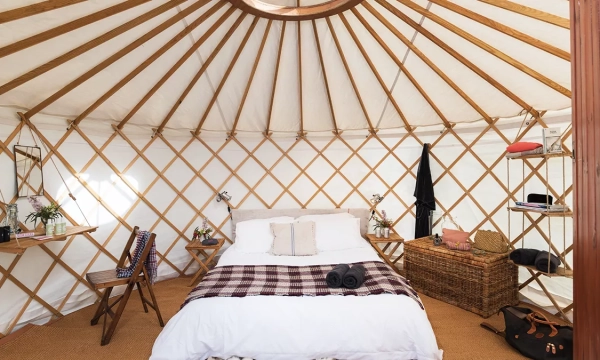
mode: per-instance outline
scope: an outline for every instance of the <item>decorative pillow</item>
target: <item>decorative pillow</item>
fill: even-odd
[[[292,223],[295,219],[292,217],[282,216],[284,217],[278,217],[266,219],[254,219],[237,223],[236,228],[235,246],[238,251],[244,253],[268,253],[272,246],[274,237],[270,225],[272,223]]]
[[[356,218],[355,216],[347,212],[342,213],[324,214],[304,215],[296,218],[297,223],[298,222],[309,221],[329,221],[334,219],[349,218]]]
[[[508,146],[506,149],[507,152],[511,153],[515,152],[519,152],[533,150],[535,149],[543,146],[542,144],[531,142],[518,142]]]
[[[317,250],[315,238],[315,222],[296,222],[289,224],[282,224],[274,223],[270,224],[274,239],[271,252],[274,255],[303,256],[314,255],[317,255]]]
[[[442,230],[442,243],[447,243],[445,244],[452,243],[467,243],[468,241],[469,233],[463,231],[444,228]]]
[[[333,251],[361,247],[366,243],[360,234],[360,218],[335,218],[325,221],[315,221],[315,234],[317,249],[320,251]]]

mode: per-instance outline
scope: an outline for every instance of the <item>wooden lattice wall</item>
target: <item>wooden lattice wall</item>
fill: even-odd
[[[0,162],[6,178],[0,185],[8,202],[19,202],[21,220],[30,211],[27,202],[14,198],[13,159],[12,147],[21,134],[21,144],[40,143],[44,148],[45,200],[61,203],[69,223],[85,222],[50,160],[52,158],[91,224],[101,226],[96,233],[71,238],[62,243],[53,243],[28,250],[22,257],[0,254],[0,337],[31,321],[44,322],[94,302],[97,298],[84,279],[86,272],[114,266],[129,231],[134,225],[156,232],[159,256],[159,275],[161,279],[192,273],[195,269],[184,248],[201,216],[207,216],[219,235],[231,242],[231,232],[227,204],[215,202],[215,194],[226,189],[233,197],[231,205],[237,208],[304,208],[371,207],[369,200],[375,192],[386,196],[376,211],[385,210],[395,219],[394,229],[409,240],[414,230],[414,184],[422,143],[431,143],[431,165],[435,183],[438,213],[451,213],[463,228],[474,233],[479,227],[507,233],[507,193],[504,147],[516,139],[520,122],[500,122],[496,119],[485,124],[421,129],[410,131],[343,133],[317,137],[262,136],[258,137],[166,131],[161,134],[133,126],[121,130],[114,126],[89,122],[77,126],[55,119],[28,124],[27,120],[18,120],[16,114],[10,119],[4,117],[0,129]],[[522,187],[533,181],[546,183],[540,171],[541,164],[533,161],[525,164],[532,173],[524,180],[511,183],[512,199],[517,201]],[[545,121],[539,119],[528,121],[517,138],[538,140]],[[551,192],[557,198],[570,194],[571,186],[564,195],[550,182]],[[541,221],[528,215],[528,232]],[[571,142],[568,131],[565,144]]]

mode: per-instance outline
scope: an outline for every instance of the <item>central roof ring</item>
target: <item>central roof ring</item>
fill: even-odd
[[[326,17],[338,14],[359,4],[364,0],[333,0],[323,3],[314,5],[294,7],[280,6],[263,2],[258,0],[227,0],[234,6],[247,13],[260,17],[275,20],[291,21],[310,20]]]

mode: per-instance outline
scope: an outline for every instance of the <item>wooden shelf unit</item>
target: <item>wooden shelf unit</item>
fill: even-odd
[[[516,207],[509,207],[509,210],[515,212],[523,212],[539,214],[544,216],[553,217],[572,217],[573,213],[570,209],[566,211],[551,211],[553,212],[544,211],[544,209],[537,209],[533,208],[531,209],[527,209]]]
[[[571,157],[573,153],[567,152],[562,152],[560,153],[555,153],[539,154],[525,155],[517,157],[505,157],[509,160],[535,159],[537,158],[540,159],[544,159],[560,157]]]
[[[8,242],[0,243],[0,253],[8,253],[20,255],[24,254],[26,249],[53,241],[62,241],[71,236],[86,233],[94,232],[99,227],[95,226],[68,226],[65,234],[53,236],[52,238],[41,240],[34,239],[30,237],[17,239],[12,239]]]
[[[550,212],[543,209],[517,207],[511,203],[513,199],[510,195],[507,200],[508,222],[508,240],[511,247],[519,241],[525,248],[525,238],[528,233],[534,230],[540,233],[548,245],[548,252],[555,255],[561,260],[562,266],[558,267],[556,273],[550,273],[538,270],[535,266],[522,265],[514,264],[527,269],[532,276],[518,288],[523,289],[527,284],[535,281],[555,307],[557,311],[556,315],[571,323],[566,313],[574,308],[572,303],[565,307],[561,307],[538,277],[542,275],[551,278],[562,277],[573,278],[573,271],[566,261],[566,257],[572,250],[572,246],[566,247],[566,219],[574,217],[571,208],[564,211],[554,211]],[[546,195],[559,195],[555,202],[563,205],[567,194],[566,188],[565,163],[566,158],[573,156],[571,152],[564,151],[560,153],[536,154],[511,158],[507,156],[507,189],[511,196],[510,178],[510,160],[521,160],[523,164],[521,187],[522,191],[522,201],[526,201],[525,186],[526,181],[535,175],[546,185]],[[553,158],[562,158],[562,194],[550,189],[549,179],[548,161]],[[557,241],[552,239],[551,220],[561,217],[563,222],[562,247],[562,253]],[[522,229],[513,240],[511,233],[511,214],[520,213],[522,217]],[[541,229],[540,218],[547,218],[547,234]],[[527,218],[532,225],[525,230],[525,223]],[[542,162],[536,162],[537,167],[528,161],[538,159]],[[530,172],[536,172],[526,178],[526,168]],[[540,176],[542,165],[545,171],[545,177]]]
[[[564,277],[573,278],[573,270],[567,269],[563,267],[558,267],[556,273],[550,273],[543,271],[538,270],[535,266],[517,264],[513,262],[513,264],[517,266],[526,268],[543,275],[549,277]]]

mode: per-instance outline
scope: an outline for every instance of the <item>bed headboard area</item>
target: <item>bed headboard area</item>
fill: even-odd
[[[360,219],[360,232],[363,237],[368,233],[368,225],[370,214],[370,210],[365,208],[347,209],[339,208],[337,209],[265,209],[257,210],[235,209],[232,210],[232,232],[234,242],[236,237],[235,230],[238,222],[256,219],[264,219],[281,216],[286,216],[297,217],[305,215],[330,214],[347,212]]]

